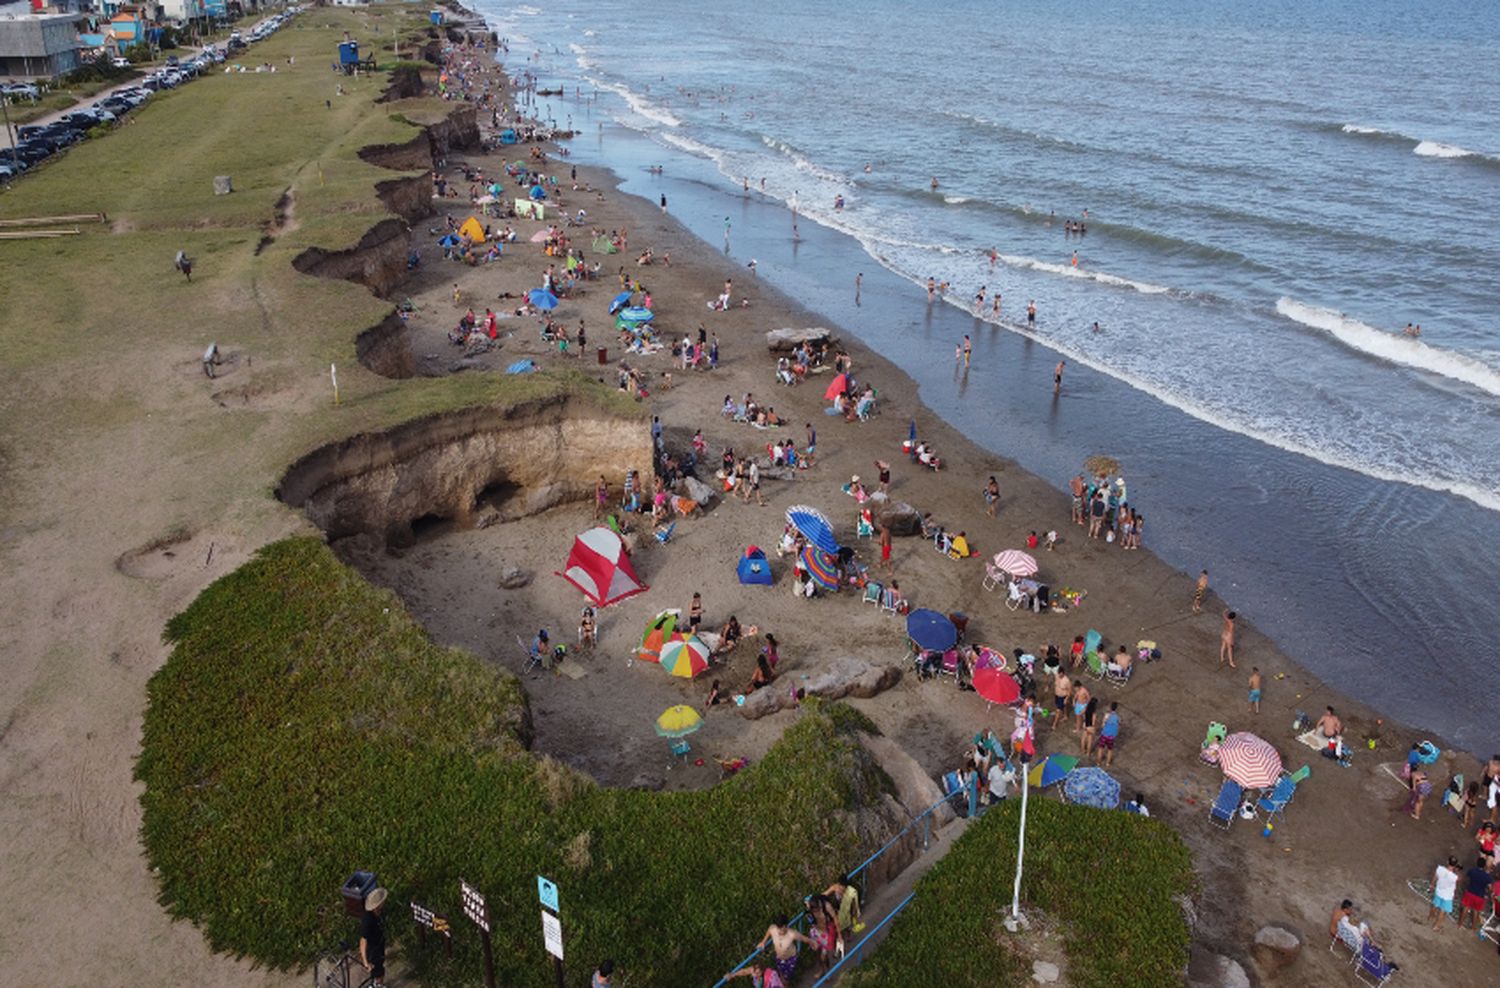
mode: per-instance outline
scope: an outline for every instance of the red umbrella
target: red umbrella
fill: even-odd
[[[1218,751],[1219,765],[1226,776],[1246,788],[1264,789],[1274,785],[1282,772],[1282,760],[1275,748],[1268,742],[1256,735],[1246,732],[1239,732],[1228,736],[1220,743]]]
[[[824,396],[825,400],[831,401],[848,388],[847,377],[845,374],[839,374],[832,381],[826,390]]]
[[[992,667],[977,669],[973,677],[973,686],[980,696],[993,704],[1008,705],[1015,703],[1020,697],[1020,687],[1014,678],[1000,669]]]

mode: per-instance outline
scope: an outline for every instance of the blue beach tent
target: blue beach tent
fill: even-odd
[[[773,585],[773,579],[768,560],[764,552],[757,547],[751,546],[746,551],[744,555],[739,561],[737,568],[738,577],[741,584],[752,585]]]

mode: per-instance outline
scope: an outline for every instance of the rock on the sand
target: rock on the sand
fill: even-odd
[[[880,664],[853,657],[841,657],[832,661],[826,669],[797,684],[809,695],[831,700],[851,696],[867,698],[892,687],[902,677],[901,665]],[[779,682],[749,695],[740,711],[745,718],[756,719],[792,705],[791,682],[784,678]]]
[[[1060,977],[1060,971],[1057,965],[1047,961],[1036,960],[1033,964],[1033,980],[1039,983],[1056,983]]]
[[[1203,950],[1195,947],[1190,959],[1187,975],[1187,988],[1251,988],[1251,982],[1248,975],[1239,963],[1230,958]]]
[[[498,581],[498,586],[503,589],[518,589],[526,586],[532,581],[532,572],[516,567],[508,567],[502,573]]]
[[[714,490],[708,485],[693,477],[683,477],[681,483],[686,496],[700,505],[705,507],[711,502],[715,495]]]
[[[789,352],[795,349],[799,343],[821,343],[831,339],[831,332],[825,328],[817,327],[798,329],[789,327],[768,331],[766,335],[768,348],[772,352]]]
[[[909,536],[918,534],[921,530],[921,516],[913,506],[905,502],[889,502],[878,509],[876,516],[879,525],[888,528],[894,536]]]
[[[1252,954],[1259,965],[1269,973],[1274,973],[1294,963],[1300,954],[1302,943],[1301,937],[1294,931],[1281,925],[1269,924],[1256,931],[1252,945]]]

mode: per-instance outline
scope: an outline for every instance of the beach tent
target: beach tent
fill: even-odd
[[[538,220],[545,220],[546,211],[544,203],[534,202],[528,199],[519,198],[514,200],[515,211],[518,217],[527,217]]]
[[[471,215],[460,227],[459,231],[460,235],[468,237],[473,244],[483,243],[486,239],[483,227],[475,217]]]
[[[738,563],[737,571],[739,583],[749,585],[773,585],[773,580],[768,560],[764,552],[757,547],[750,546]]]
[[[501,144],[510,145],[518,144],[518,136],[516,132],[513,128],[508,128],[501,131],[499,135],[499,140]]]
[[[539,183],[530,188],[529,195],[532,200],[540,201],[546,199],[546,191]]]
[[[602,235],[595,238],[592,244],[593,250],[597,253],[612,254],[618,252],[618,249],[608,237]]]
[[[564,569],[557,574],[580,589],[596,605],[603,607],[648,589],[634,573],[623,541],[619,534],[600,525],[577,536]]]

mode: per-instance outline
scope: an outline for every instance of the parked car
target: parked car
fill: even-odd
[[[32,84],[24,83],[11,83],[0,86],[0,94],[14,98],[33,100],[37,99],[40,94],[38,87]]]
[[[111,65],[116,68],[128,68],[131,64],[127,58],[116,56],[111,59]]]

